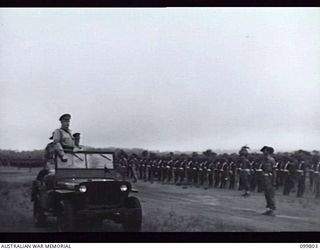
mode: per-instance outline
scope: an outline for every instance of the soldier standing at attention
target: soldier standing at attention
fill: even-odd
[[[306,165],[304,161],[302,159],[299,164],[298,170],[296,171],[297,173],[297,184],[298,182],[297,189],[297,197],[302,197],[304,193],[305,189],[306,177]]]
[[[252,191],[252,192],[256,190],[257,184],[257,175],[256,171],[258,167],[259,164],[256,159],[250,163],[251,165],[251,170],[250,187],[250,191]]]
[[[215,161],[211,160],[210,159],[209,164],[207,168],[208,178],[208,186],[209,188],[213,187],[213,174],[214,166],[214,162]]]
[[[226,187],[228,180],[229,176],[227,175],[229,174],[228,171],[229,171],[228,167],[229,167],[227,158],[224,158],[223,161],[222,166],[220,171],[221,175],[220,174],[221,180],[220,185],[220,189],[225,188],[226,188]]]
[[[314,157],[312,160],[312,163],[309,170],[309,188],[311,192],[314,192],[314,179],[315,175],[314,173],[316,169],[317,164],[318,162],[317,163],[317,158]]]
[[[156,167],[156,155],[152,154],[152,156],[151,154],[148,162],[147,165],[147,180],[150,181],[151,184],[153,184],[154,180],[154,174]]]
[[[198,182],[199,186],[203,186],[204,182],[204,169],[205,164],[204,160],[200,160],[200,162],[197,170],[198,174]]]
[[[256,184],[255,177],[256,179],[255,174],[255,162],[253,159],[250,163],[250,176],[249,180],[250,184],[250,191],[254,191],[255,189],[255,182]]]
[[[147,179],[147,167],[148,159],[146,158],[142,158],[140,163],[141,167],[141,176],[140,174],[141,179],[145,181],[146,183]]]
[[[198,172],[199,164],[198,160],[194,159],[193,158],[193,163],[192,167],[193,173],[192,171],[193,180],[193,182],[192,180],[194,186],[196,187],[200,187],[198,185]]]
[[[135,183],[137,182],[136,165],[138,160],[136,155],[134,154],[133,154],[129,157],[128,161],[128,165],[127,169],[128,173],[126,174],[128,174],[128,178],[133,178],[133,182]]]
[[[171,155],[167,162],[166,169],[167,167],[167,183],[170,183],[172,179],[173,175],[173,158]]]
[[[168,160],[165,158],[164,158],[161,163],[160,166],[160,179],[162,183],[163,185],[167,179],[168,175],[168,171],[167,164]]]
[[[282,172],[281,171],[282,161],[283,160],[279,159],[278,164],[275,170],[276,172],[275,182],[276,190],[278,190],[281,185],[281,181],[282,175],[281,177]]]
[[[229,171],[230,182],[229,185],[229,189],[233,189],[235,188],[236,178],[236,164],[232,161],[231,160]]]
[[[257,191],[259,193],[263,191],[263,175],[262,162],[260,162],[260,163],[256,169],[255,172],[256,177]]]
[[[53,132],[53,143],[56,151],[63,162],[66,162],[68,159],[65,154],[64,150],[73,150],[75,146],[74,138],[70,129],[69,130],[71,115],[69,114],[63,114],[59,119],[61,123],[61,128],[57,129]]]
[[[221,165],[219,160],[215,163],[214,168],[214,187],[217,188],[218,188],[218,187],[220,183],[220,165]]]
[[[288,190],[289,185],[288,185],[289,183],[288,178],[289,172],[288,168],[291,163],[289,157],[287,161],[284,165],[283,170],[283,195],[287,195],[289,194]]]
[[[179,175],[178,171],[180,170],[178,170],[180,162],[184,161],[183,160],[181,156],[180,155],[180,159],[175,160],[173,163],[173,180],[174,184],[176,184],[178,180]]]
[[[182,185],[184,183],[185,173],[185,161],[181,161],[178,167],[178,175],[179,177],[176,185]]]
[[[315,193],[315,197],[317,198],[320,198],[320,161],[315,165],[314,178]]]
[[[292,158],[292,159],[288,165],[286,166],[287,168],[286,176],[286,180],[284,186],[283,195],[289,195],[291,191],[291,190],[295,188],[296,176],[296,171],[298,168],[298,161],[294,158]]]
[[[241,196],[246,197],[250,196],[250,176],[251,164],[248,158],[249,153],[248,150],[249,149],[247,146],[243,146],[239,151],[240,161],[241,172],[240,173],[242,182],[242,186],[245,192],[245,193]]]
[[[187,159],[185,160],[186,172],[186,176],[188,184],[189,185],[193,186],[192,185],[193,178],[192,173],[193,175],[192,164],[193,164],[191,159]]]
[[[267,210],[262,214],[265,215],[274,215],[274,211],[276,208],[274,196],[274,189],[272,183],[272,173],[275,162],[274,158],[271,156],[275,150],[271,147],[265,146],[259,151],[263,152],[262,169],[263,172],[262,185],[265,196],[266,202],[266,206]]]

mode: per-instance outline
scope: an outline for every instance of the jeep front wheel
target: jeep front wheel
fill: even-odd
[[[137,232],[141,231],[142,217],[142,209],[141,205],[139,201],[136,197],[128,197],[125,202],[125,208],[127,208],[127,212],[126,212],[123,224],[123,229],[127,232]]]
[[[44,213],[42,208],[40,207],[38,199],[35,199],[33,206],[33,217],[34,223],[36,227],[42,227],[46,225],[46,217]]]
[[[58,232],[70,232],[74,229],[75,221],[75,216],[74,209],[69,201],[65,200],[60,202],[60,206],[57,218],[57,226]]]

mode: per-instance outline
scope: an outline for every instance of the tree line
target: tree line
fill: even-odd
[[[0,149],[0,166],[6,166],[29,167],[40,167],[45,165],[46,160],[44,156],[44,150],[32,150],[26,151],[8,150],[4,150]],[[136,148],[126,149],[111,147],[106,148],[89,148],[92,149],[97,150],[114,152],[116,157],[125,154],[129,156],[134,154],[143,157],[147,155],[152,156],[181,156],[204,157],[215,157],[219,156],[231,158],[234,157],[236,158],[239,155],[236,153],[230,153],[218,154],[209,149],[205,151],[201,152],[182,152],[174,151],[176,152],[160,151],[149,151],[144,149]],[[275,154],[275,158],[290,157],[294,157],[303,160],[307,162],[311,162],[319,158],[320,152],[315,150],[310,152],[303,150],[299,150],[291,152],[281,152]],[[256,153],[252,153],[250,156],[254,158],[259,156],[260,154]]]

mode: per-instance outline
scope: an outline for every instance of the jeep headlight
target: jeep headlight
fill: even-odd
[[[87,191],[87,187],[84,185],[80,185],[79,188],[79,192],[85,193]]]
[[[125,185],[121,185],[120,188],[120,189],[122,192],[126,192],[128,189],[129,188]]]

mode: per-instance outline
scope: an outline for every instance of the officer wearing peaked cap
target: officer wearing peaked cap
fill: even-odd
[[[66,120],[70,121],[71,117],[71,115],[66,113],[66,114],[61,115],[59,119],[59,121]]]
[[[53,132],[53,141],[55,148],[56,151],[61,158],[62,161],[67,161],[67,158],[64,152],[64,150],[73,150],[75,146],[75,143],[74,138],[70,129],[69,130],[71,115],[69,114],[62,114],[59,119],[61,123],[61,127]]]

